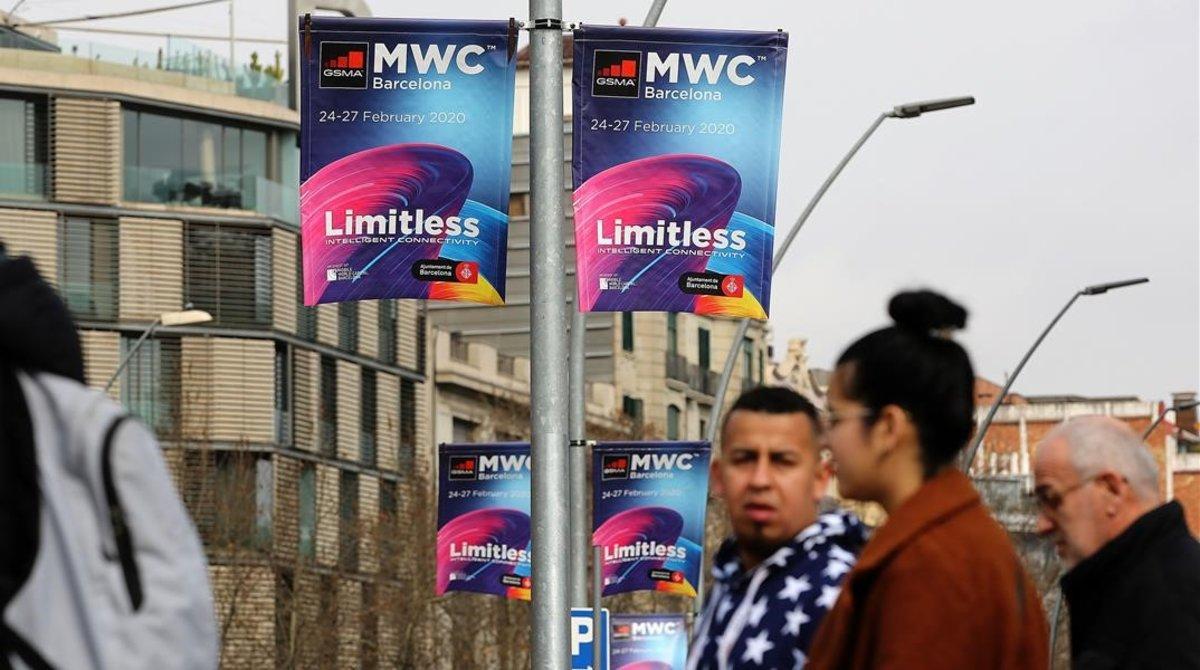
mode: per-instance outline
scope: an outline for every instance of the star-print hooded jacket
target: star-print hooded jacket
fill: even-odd
[[[804,668],[809,646],[823,617],[833,606],[840,592],[840,585],[854,564],[858,553],[867,539],[867,530],[858,518],[844,510],[822,513],[816,521],[752,570],[746,571],[741,564],[735,539],[727,539],[715,555],[712,573],[714,580],[689,653],[687,670],[726,670],[756,668],[782,670]]]

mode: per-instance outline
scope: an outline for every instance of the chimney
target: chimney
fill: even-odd
[[[1193,405],[1187,409],[1177,410],[1175,419],[1176,425],[1193,432],[1197,430],[1197,407]],[[1197,397],[1197,392],[1180,392],[1172,394],[1172,406],[1177,407],[1195,402]]]

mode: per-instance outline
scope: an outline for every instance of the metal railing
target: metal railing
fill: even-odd
[[[296,188],[257,175],[227,174],[203,174],[189,170],[136,166],[125,166],[124,171],[124,198],[130,201],[247,210],[254,211],[294,225],[298,224],[298,192]]]
[[[700,393],[711,396],[715,393],[719,380],[719,375],[714,371],[702,369],[699,365],[690,362],[683,356],[676,354],[666,354],[666,375],[668,379],[678,381],[688,385],[688,387]]]

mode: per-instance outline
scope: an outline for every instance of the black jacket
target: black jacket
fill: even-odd
[[[1173,501],[1144,514],[1124,532],[1066,574],[1061,582],[1071,618],[1072,667],[1076,670],[1097,670],[1110,668],[1159,670],[1200,669],[1200,543],[1189,533],[1180,503]]]

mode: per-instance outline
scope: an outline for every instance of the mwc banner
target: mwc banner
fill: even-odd
[[[648,590],[694,597],[700,573],[705,522],[710,445],[706,442],[621,442],[598,444],[593,450],[594,545],[602,548],[602,596],[609,596],[631,591]]]
[[[784,79],[788,37],[784,32],[745,32],[619,27],[583,27],[574,32],[573,174],[578,299],[583,311],[670,311],[764,319],[768,316]]]
[[[529,443],[499,443],[495,444],[443,444],[439,446],[439,473],[437,556],[437,596],[452,591],[465,591],[502,596],[513,599],[529,600],[531,592],[530,447]]]
[[[305,305],[382,298],[418,298],[500,304],[504,302],[517,28],[513,21],[438,21],[304,16],[300,20],[301,66],[301,176],[300,197],[304,298]]]
[[[626,614],[612,616],[610,652],[610,667],[614,670],[685,670],[688,648],[688,634],[684,614]]]

